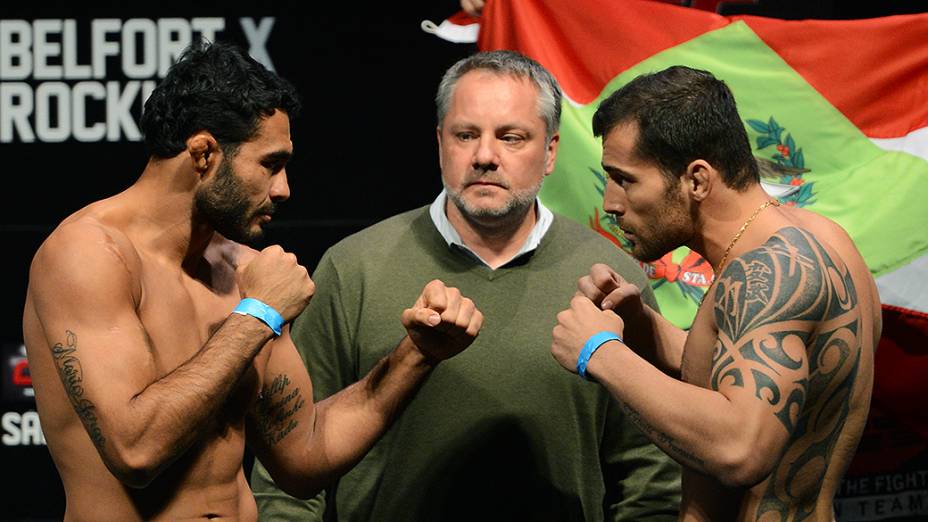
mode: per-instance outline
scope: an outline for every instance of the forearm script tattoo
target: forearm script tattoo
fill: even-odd
[[[716,291],[714,312],[719,331],[710,379],[711,389],[744,388],[762,401],[790,435],[786,448],[771,476],[765,495],[756,514],[758,520],[770,512],[779,520],[803,520],[810,516],[834,447],[848,414],[852,389],[857,375],[861,349],[858,299],[850,273],[842,261],[833,259],[818,241],[806,231],[791,227],[781,230],[762,246],[733,261],[720,277]]]
[[[264,386],[256,406],[256,412],[255,416],[259,434],[268,446],[273,446],[285,438],[291,431],[297,427],[298,421],[292,417],[306,404],[299,387],[289,388],[290,381],[286,374],[280,374],[275,377],[271,383]]]
[[[77,414],[81,420],[93,443],[101,450],[105,444],[105,439],[102,433],[96,413],[96,406],[89,400],[84,397],[83,374],[81,364],[77,356],[77,341],[76,334],[66,329],[66,346],[58,342],[50,349],[59,375],[69,399]]]

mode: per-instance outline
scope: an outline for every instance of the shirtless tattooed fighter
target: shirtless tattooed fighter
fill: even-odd
[[[712,263],[717,275],[687,334],[641,303],[638,290],[605,265],[594,265],[554,329],[552,354],[566,369],[582,373],[604,385],[655,443],[684,466],[681,520],[742,521],[833,520],[833,496],[858,444],[869,409],[874,351],[881,329],[879,301],[874,281],[850,237],[836,224],[812,212],[778,206],[761,188],[756,165],[732,95],[725,84],[706,72],[678,66],[637,78],[602,102],[593,120],[595,134],[603,137],[603,168],[609,177],[603,209],[615,216],[639,260],[651,261],[684,244]],[[625,323],[648,326],[625,330]]]
[[[43,243],[33,259],[23,321],[24,336],[43,430],[66,492],[67,521],[206,520],[257,520],[256,506],[242,469],[245,441],[285,491],[308,498],[357,463],[392,421],[435,365],[467,347],[479,331],[483,317],[468,298],[434,280],[399,318],[408,333],[362,380],[324,401],[312,404],[312,383],[289,335],[289,323],[308,303],[315,288],[304,267],[278,245],[256,251],[243,245],[259,238],[276,205],[289,197],[286,164],[293,150],[288,125],[299,107],[292,87],[237,48],[218,43],[191,47],[175,64],[147,101],[142,126],[151,156],[140,178],[124,192],[91,204],[66,218]]]

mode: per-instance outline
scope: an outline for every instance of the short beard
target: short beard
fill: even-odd
[[[254,246],[264,237],[264,231],[259,227],[256,232],[252,232],[250,224],[256,214],[273,214],[275,210],[273,203],[250,212],[249,201],[241,182],[235,174],[228,159],[224,158],[218,168],[216,175],[211,184],[196,192],[194,202],[194,216],[210,225],[214,230],[226,238],[239,243]]]
[[[659,217],[651,221],[652,225],[647,231],[641,230],[634,231],[636,241],[631,252],[632,256],[643,262],[652,262],[658,260],[668,253],[689,242],[693,234],[693,216],[686,212],[683,199],[675,190],[676,186],[670,185],[664,195],[664,205]],[[642,231],[646,234],[639,235]]]
[[[460,192],[444,184],[447,195],[461,213],[463,217],[476,226],[483,227],[520,223],[534,205],[542,185],[542,179],[536,185],[519,191],[511,191],[511,196],[505,204],[496,208],[482,208],[474,206],[467,202]],[[508,189],[510,185],[493,180]]]

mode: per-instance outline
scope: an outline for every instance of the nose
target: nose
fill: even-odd
[[[286,169],[282,169],[272,177],[269,193],[270,199],[275,202],[287,200],[290,196],[290,191],[288,182]]]
[[[607,177],[606,186],[604,195],[603,208],[606,212],[620,216],[624,215],[626,208],[626,194],[624,190],[619,184],[609,177]]]
[[[494,136],[481,136],[478,141],[474,156],[474,169],[478,170],[495,171],[499,163],[499,156],[497,148],[497,141]]]

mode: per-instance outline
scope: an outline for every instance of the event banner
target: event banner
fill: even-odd
[[[637,75],[680,64],[711,71],[733,89],[767,191],[786,205],[805,208],[835,220],[853,237],[877,281],[884,306],[883,336],[876,357],[876,378],[869,424],[855,460],[841,488],[835,507],[839,520],[923,519],[928,513],[928,425],[922,400],[928,393],[928,219],[928,47],[924,44],[928,13],[842,21],[806,20],[794,21],[748,16],[726,16],[660,2],[629,0],[575,0],[571,2],[517,2],[489,0],[479,21],[477,46],[481,49],[515,49],[532,56],[554,73],[564,90],[560,148],[555,172],[546,180],[541,196],[547,206],[597,230],[621,248],[628,246],[613,217],[601,209],[606,178],[600,166],[601,141],[592,135],[591,118],[601,100]],[[695,253],[682,248],[644,266],[666,317],[686,329],[714,273],[708,263]],[[459,16],[445,22],[458,25],[475,23]]]

